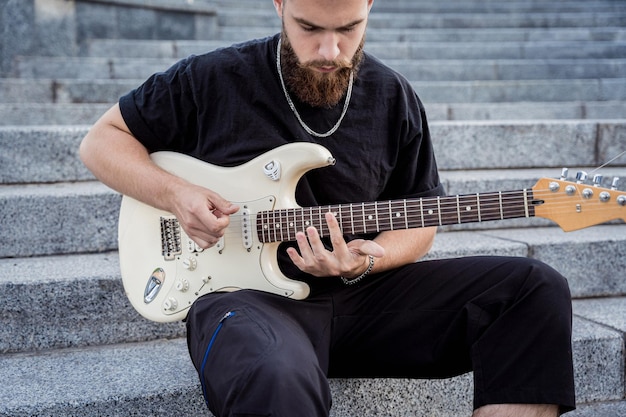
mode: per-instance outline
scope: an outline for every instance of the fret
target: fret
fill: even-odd
[[[422,210],[422,221],[423,227],[427,227],[440,225],[439,203],[438,198],[430,198],[426,199],[421,199],[423,205]]]
[[[269,225],[269,229],[270,239],[272,239],[272,241],[277,241],[276,230],[276,211],[272,211],[271,214],[271,220]]]
[[[295,240],[296,233],[298,232],[298,226],[297,219],[298,221],[297,212],[297,208],[287,210],[292,214],[292,219],[290,224],[289,227],[293,232],[293,238],[291,239]]]
[[[511,218],[528,217],[530,216],[530,212],[533,208],[528,205],[527,194],[527,190],[521,190],[523,191],[508,192],[507,197],[504,204],[505,212],[505,218]],[[533,213],[534,216],[534,210]]]
[[[442,222],[441,205],[441,200],[439,196],[437,196],[437,214],[438,212],[439,225],[440,225],[444,224]]]
[[[321,207],[316,207],[314,210],[315,214],[313,223],[315,228],[318,229],[318,233],[320,234],[320,237],[324,237],[325,233],[324,232],[324,228],[326,224],[324,220],[323,208]]]
[[[408,221],[407,203],[407,201],[405,198],[403,201],[403,206],[404,210],[403,211],[405,223],[405,228],[407,229],[409,228]]]
[[[377,231],[394,230],[391,206],[391,201],[385,201],[383,202],[376,203],[377,207]]]
[[[472,222],[480,222],[480,216],[479,195],[478,194],[474,195],[466,195],[458,196],[458,204],[459,208],[458,217],[458,223],[460,224]]]
[[[375,213],[374,215],[376,223],[376,231],[379,232],[380,232],[380,225],[378,211],[378,203],[374,203],[374,209]]]
[[[342,206],[340,203],[337,207],[337,218],[340,230],[342,231],[342,235],[343,234],[345,233],[343,225]]]
[[[487,194],[480,194],[480,199],[479,206],[480,204],[481,221],[488,221],[499,220],[499,202],[497,194],[489,193]]]
[[[458,196],[453,197],[441,197],[437,199],[438,206],[439,212],[439,225],[455,224],[456,222],[458,225],[459,219]]]
[[[363,233],[367,233],[367,229],[366,220],[365,215],[366,217],[365,208],[365,203],[362,203],[361,206],[361,210],[363,225]]]
[[[282,223],[282,210],[280,211],[278,211],[278,221],[276,225],[276,228],[277,238],[279,241],[283,241],[284,239]],[[279,237],[278,238],[278,233],[281,236]]]
[[[400,229],[406,229],[406,199],[401,201],[390,201],[389,204],[390,220],[391,230]]]
[[[353,211],[353,205],[351,204],[349,205],[350,209],[350,217],[351,229],[353,236],[355,233],[355,229]]]
[[[524,189],[523,191],[524,195],[524,203],[525,213],[525,217],[531,217],[531,207],[528,203],[529,199],[529,194],[532,194],[532,190],[530,193],[528,189]],[[534,217],[534,206],[532,206],[533,214]]]
[[[372,233],[375,231],[379,231],[379,228],[377,226],[377,205],[374,203],[362,204],[363,215],[364,233]]]
[[[529,210],[527,194],[527,189],[525,189],[523,190],[524,196],[524,207],[525,217],[529,217]]]
[[[482,222],[481,215],[481,209],[480,198],[480,194],[476,192],[477,211],[478,215],[478,222]]]
[[[502,193],[501,191],[499,192],[498,193],[500,208],[500,219],[504,219],[504,215],[502,199]]]

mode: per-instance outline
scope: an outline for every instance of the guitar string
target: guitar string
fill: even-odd
[[[626,150],[616,156],[590,172],[590,175],[604,168],[613,162],[625,155],[626,155]]]
[[[406,214],[396,218],[389,218],[387,214],[389,210],[389,202],[384,201],[378,202],[347,204],[341,204],[343,210],[353,207],[352,223],[362,225],[364,216],[368,216],[368,210],[375,214],[376,206],[382,206],[383,216],[378,215],[377,223],[380,229],[386,230],[391,224],[400,224],[405,221],[413,225],[421,223],[422,217],[440,219],[445,220],[444,225],[459,223],[449,219],[466,218],[471,215],[478,216],[478,210],[474,208],[471,212],[463,211],[467,204],[458,205],[456,196],[447,196],[439,199],[439,206],[436,198],[416,199],[406,200]],[[575,205],[581,203],[585,208],[585,213],[595,209],[603,210],[614,200],[613,195],[610,202],[602,202],[596,198],[588,199],[582,196],[577,186],[577,194],[572,196],[560,194],[556,196],[552,190],[526,190],[533,195],[528,197],[529,207],[541,207],[532,204],[533,201],[548,199],[551,208],[549,212],[555,215],[568,213],[575,214]],[[250,214],[249,218],[255,218],[250,223],[256,234],[257,216],[266,213],[268,222],[281,225],[287,222],[287,216],[295,216],[299,220],[292,223],[294,227],[300,226],[310,217],[309,222],[327,234],[327,228],[322,216],[325,212],[338,209],[339,205],[333,205],[310,208],[293,208],[262,211]],[[501,211],[510,212],[512,207],[519,212],[524,212],[524,194],[522,190],[500,192],[479,193],[481,222],[491,221],[500,217]],[[224,237],[241,236],[241,228],[243,224],[241,215],[233,215],[231,224]],[[289,230],[275,229],[259,232],[272,235],[284,234],[294,234],[294,240],[296,231],[290,226]],[[396,200],[391,202],[401,206],[400,211],[392,208],[392,212],[404,212],[404,200]],[[626,195],[620,191],[597,188],[598,192],[609,191],[617,195]],[[477,194],[463,194],[458,197],[471,199],[475,198]],[[423,217],[421,212],[423,208],[433,210],[433,214],[425,212]],[[279,212],[279,216],[268,216],[273,213]],[[504,216],[505,221],[518,216],[510,217]],[[465,221],[464,223],[480,223],[477,221]],[[370,229],[372,225],[367,225],[366,230]],[[376,221],[369,218],[365,221]],[[312,215],[306,211],[312,210]],[[323,219],[320,225],[320,215]],[[363,226],[358,226],[360,232]],[[280,218],[284,213],[285,219]]]

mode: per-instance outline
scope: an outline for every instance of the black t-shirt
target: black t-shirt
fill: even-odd
[[[308,206],[442,195],[444,190],[440,183],[423,105],[406,79],[367,53],[356,77],[349,108],[339,129],[329,138],[317,138],[310,135],[300,125],[285,99],[276,68],[276,52],[278,40],[277,36],[251,41],[182,60],[164,72],[153,75],[142,85],[120,99],[120,108],[125,121],[134,136],[151,152],[165,150],[181,152],[219,166],[236,166],[278,146],[291,142],[314,142],[325,146],[337,160],[335,165],[308,172],[298,186],[295,198],[301,206]],[[339,120],[343,107],[343,100],[333,109],[312,108],[290,95],[307,126],[318,132],[327,132]]]

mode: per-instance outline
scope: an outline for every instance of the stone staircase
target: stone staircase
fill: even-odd
[[[26,0],[18,2],[0,1],[4,58],[0,84],[0,291],[0,416],[208,416],[186,348],[182,323],[160,324],[145,321],[134,312],[123,293],[117,256],[117,217],[121,197],[96,181],[77,159],[77,146],[93,122],[125,92],[182,57],[246,39],[274,34],[281,27],[269,0],[170,0]],[[426,106],[443,179],[450,194],[529,188],[541,177],[559,177],[562,167],[605,175],[605,188],[614,176],[626,178],[626,156],[622,155],[600,170],[595,169],[626,151],[626,3],[620,0],[514,0],[508,3],[494,0],[378,0],[371,15],[367,49],[409,77]],[[569,280],[574,299],[574,350],[578,409],[570,416],[626,417],[625,353],[626,309],[626,226],[620,220],[566,234],[548,220],[535,218],[442,228],[429,258],[482,254],[525,256],[540,259],[560,270]],[[473,385],[470,374],[442,381],[376,380],[332,380],[333,416],[470,416]],[[619,188],[626,191],[626,179]]]

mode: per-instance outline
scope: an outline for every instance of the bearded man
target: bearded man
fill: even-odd
[[[342,229],[338,213],[324,213],[324,232],[309,224],[296,225],[295,240],[281,244],[277,262],[282,274],[310,286],[309,297],[299,300],[252,289],[209,293],[197,299],[186,314],[188,345],[208,407],[215,416],[328,416],[332,406],[328,377],[382,377],[441,378],[474,371],[476,416],[556,416],[575,407],[571,343],[571,302],[567,281],[549,266],[527,258],[481,257],[415,262],[426,254],[433,241],[436,227],[358,232]],[[285,144],[304,142],[322,144],[334,156],[336,164],[307,172],[294,190],[298,205],[306,207],[440,196],[444,191],[439,179],[424,107],[406,79],[363,51],[366,27],[373,0],[273,0],[283,26],[281,34],[184,59],[165,72],[153,75],[142,85],[125,96],[96,123],[81,144],[81,158],[100,180],[122,193],[176,216],[183,230],[200,248],[214,250],[242,209],[222,195],[229,190],[206,189],[165,171],[150,160],[151,151],[177,151],[221,167],[236,167]]]

